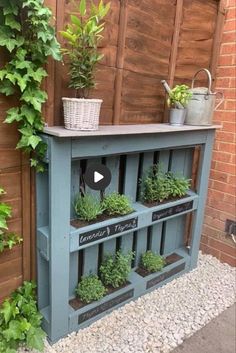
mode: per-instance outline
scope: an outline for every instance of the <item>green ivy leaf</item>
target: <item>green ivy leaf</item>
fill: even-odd
[[[19,122],[21,119],[21,115],[19,113],[19,108],[17,107],[16,107],[9,109],[7,112],[7,116],[4,122],[7,123],[13,123],[15,121]]]
[[[52,56],[54,60],[59,61],[61,61],[62,58],[60,49],[60,45],[56,39],[54,40],[53,40],[47,48],[45,52],[46,55],[48,56]]]
[[[46,71],[42,68],[38,68],[35,72],[31,67],[28,71],[28,76],[32,77],[34,80],[40,83],[41,83],[42,79],[46,77],[48,75]]]
[[[35,135],[31,135],[29,139],[28,140],[28,145],[32,147],[34,149],[35,149],[37,145],[41,142],[41,138],[40,137]]]
[[[46,337],[45,333],[40,327],[36,328],[35,327],[31,327],[27,333],[26,338],[27,345],[29,348],[36,349],[40,351],[43,351],[44,347],[43,339]]]
[[[4,79],[3,82],[0,83],[0,93],[5,94],[7,96],[13,95],[15,92],[15,90],[13,84],[8,80]]]
[[[6,324],[7,323],[8,323],[11,318],[13,314],[12,306],[11,305],[9,301],[7,299],[2,305],[2,307],[0,311],[0,312],[3,316]]]
[[[21,100],[22,100],[32,105],[35,109],[37,111],[41,112],[41,108],[42,104],[46,101],[47,97],[47,94],[39,89],[35,89],[31,87],[28,87],[24,92],[21,98]]]
[[[31,107],[27,105],[22,105],[21,110],[21,116],[24,116],[26,119],[29,124],[30,122],[30,125],[33,125],[34,121],[36,117],[36,113],[34,109]]]
[[[5,16],[5,24],[11,28],[12,29],[17,29],[15,30],[19,31],[21,30],[21,26],[20,24],[15,18],[13,14],[9,14]]]

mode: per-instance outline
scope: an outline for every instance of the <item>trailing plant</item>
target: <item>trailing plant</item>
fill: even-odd
[[[115,288],[117,288],[127,282],[129,274],[130,274],[131,270],[131,262],[134,256],[134,252],[131,252],[125,255],[120,251],[119,251],[113,256],[111,255],[107,256],[103,262],[100,267],[100,272],[101,278],[103,282],[106,286],[111,286]]]
[[[183,108],[187,107],[187,106],[189,102],[192,97],[192,93],[189,91],[189,87],[186,85],[176,85],[170,92],[167,101],[169,107],[179,108],[178,107],[176,104],[177,102],[181,104],[183,107]]]
[[[179,197],[185,196],[190,187],[190,182],[191,180],[184,177],[175,175],[173,172],[163,172],[160,165],[155,165],[150,167],[143,177],[140,182],[141,186],[141,200],[148,203],[157,202],[161,202],[170,198]]]
[[[161,256],[149,250],[142,255],[141,260],[141,266],[149,272],[155,272],[159,271],[164,267],[165,263],[165,259]]]
[[[0,253],[4,251],[6,249],[12,249],[13,246],[20,243],[22,240],[17,234],[13,233],[8,233],[8,228],[7,221],[11,216],[11,214],[12,210],[10,206],[5,203],[0,202]],[[4,194],[5,194],[5,190],[0,187],[0,196]]]
[[[67,42],[67,47],[63,48],[62,52],[68,59],[70,67],[69,72],[70,80],[69,87],[76,90],[76,97],[84,98],[88,96],[89,90],[95,86],[95,68],[98,62],[103,58],[103,54],[99,53],[98,49],[98,45],[101,39],[103,38],[101,34],[104,29],[104,24],[102,20],[107,14],[110,8],[110,3],[104,5],[103,0],[101,0],[98,6],[91,2],[91,9],[88,14],[86,0],[81,0],[78,6],[75,3],[75,10],[80,15],[70,14],[70,21],[65,30],[60,32]]]
[[[120,194],[116,192],[114,192],[104,197],[102,202],[102,206],[105,212],[109,215],[116,216],[121,215],[125,215],[134,212],[129,199],[126,195]]]
[[[75,291],[76,293],[83,302],[88,303],[92,302],[93,301],[100,300],[106,293],[106,289],[103,284],[101,280],[97,277],[99,276],[93,275],[92,274],[86,277],[82,277],[81,281],[79,282],[78,286]]]
[[[78,219],[89,222],[95,220],[99,215],[103,213],[103,209],[101,204],[100,201],[91,195],[90,194],[86,194],[83,196],[79,194],[79,195],[76,196],[74,203],[74,208],[75,212],[78,217]]]
[[[11,294],[11,298],[4,301],[0,308],[0,353],[15,353],[21,343],[30,349],[36,349],[42,352],[44,347],[43,340],[46,335],[40,326],[42,318],[41,314],[38,312],[37,308],[35,292],[36,285],[31,282],[24,282],[24,284]]]
[[[19,98],[20,105],[10,108],[7,112],[7,116],[5,122],[10,124],[14,122],[18,123],[19,131],[21,136],[16,148],[21,148],[26,152],[31,154],[31,166],[36,167],[38,171],[43,171],[43,166],[42,161],[45,155],[46,149],[46,145],[38,134],[43,130],[44,122],[42,114],[42,104],[46,102],[47,98],[47,93],[41,88],[42,80],[48,75],[44,68],[47,61],[50,56],[57,60],[61,60],[60,47],[55,37],[55,32],[53,27],[51,26],[52,14],[51,10],[44,5],[44,0],[0,0],[0,47],[3,47],[7,53],[7,61],[4,66],[0,69],[0,92],[6,96],[15,96]]]

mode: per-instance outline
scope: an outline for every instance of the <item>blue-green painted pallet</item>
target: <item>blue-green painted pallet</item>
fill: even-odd
[[[190,131],[178,131],[169,129],[167,133],[135,133],[134,125],[134,134],[117,136],[95,136],[86,133],[86,137],[58,137],[43,135],[48,147],[47,157],[48,171],[37,175],[37,253],[38,275],[38,303],[43,316],[43,326],[48,335],[50,341],[54,342],[70,332],[86,326],[112,310],[143,294],[164,284],[196,266],[203,218],[214,133],[213,127]],[[100,162],[108,166],[112,172],[112,181],[106,192],[119,191],[130,197],[135,211],[129,215],[104,221],[78,229],[71,226],[71,220],[75,217],[72,203],[81,186],[81,169],[95,162]],[[101,301],[87,305],[75,311],[69,304],[69,300],[74,299],[74,290],[81,276],[97,272],[101,261],[106,254],[114,254],[119,247],[123,252],[136,251],[129,285],[105,297]],[[191,178],[194,147],[201,145],[201,157],[196,190],[189,192],[186,198],[169,202],[150,208],[139,203],[140,193],[138,182],[147,168],[157,162],[162,164],[163,169],[179,173]],[[161,273],[143,277],[135,272],[142,253],[150,249],[164,256],[174,253],[180,254],[181,259],[165,268]],[[193,215],[190,250],[185,245],[186,220],[189,213]],[[100,197],[100,193],[93,191],[85,186],[86,191]]]

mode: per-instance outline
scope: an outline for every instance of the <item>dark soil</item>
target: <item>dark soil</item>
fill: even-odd
[[[71,220],[71,225],[76,228],[81,228],[90,225],[94,224],[107,220],[114,218],[118,218],[120,217],[129,215],[135,212],[135,211],[132,212],[125,215],[109,215],[105,213],[102,214],[98,216],[95,220],[91,221],[90,222],[77,219]]]
[[[75,310],[81,309],[81,308],[86,306],[94,302],[88,303],[82,302],[78,297],[69,301],[70,306]],[[131,283],[127,281],[127,282],[120,286],[121,287],[115,288],[111,286],[106,287],[107,291],[105,297],[123,288],[124,288],[130,284]]]
[[[175,253],[173,253],[165,258],[166,263],[165,263],[164,267],[165,267],[171,264],[176,262],[182,258],[182,257]],[[151,272],[147,270],[140,266],[136,269],[136,273],[137,273],[143,277],[145,277],[151,274],[155,273],[156,272]],[[156,273],[160,272],[161,271],[157,271]]]
[[[155,202],[143,202],[143,206],[144,204],[145,206],[150,208],[153,207],[164,204],[169,202],[173,202],[174,201],[183,199],[189,196],[190,195],[186,195],[182,197],[181,198],[177,197],[163,200],[162,202],[157,202],[159,201]]]

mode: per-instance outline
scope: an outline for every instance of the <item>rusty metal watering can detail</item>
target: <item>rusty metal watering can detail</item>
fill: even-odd
[[[212,79],[210,71],[204,68],[196,72],[193,78],[192,82],[192,86],[190,90],[193,95],[187,107],[187,114],[185,123],[191,125],[212,125],[212,119],[214,111],[220,106],[224,99],[222,92],[217,92],[213,93],[211,90],[212,86]],[[207,74],[209,83],[208,87],[198,87],[194,88],[195,79],[200,72],[204,72]],[[215,106],[218,94],[220,99],[219,103]]]

